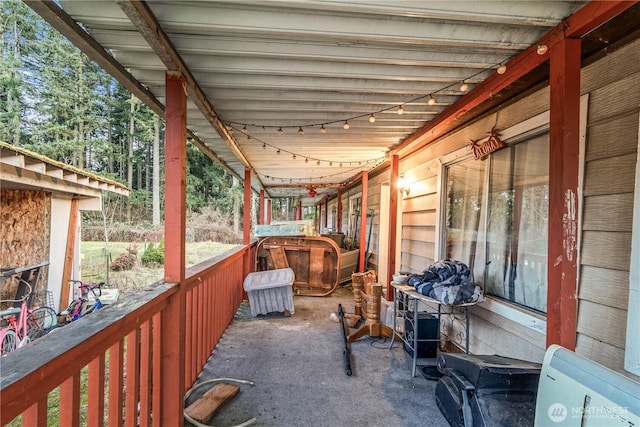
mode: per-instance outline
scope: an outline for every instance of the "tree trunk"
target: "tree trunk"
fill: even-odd
[[[130,101],[130,119],[129,124],[128,145],[127,168],[127,182],[130,189],[133,189],[133,153],[134,131],[135,95],[131,94]],[[127,222],[131,222],[132,214],[131,203],[127,203]]]

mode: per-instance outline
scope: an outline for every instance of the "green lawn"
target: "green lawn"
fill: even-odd
[[[103,281],[109,283],[121,291],[125,291],[142,288],[161,279],[163,275],[163,266],[147,267],[143,266],[140,260],[146,248],[145,244],[137,244],[137,261],[133,269],[126,271],[112,271],[108,266],[117,256],[127,252],[127,248],[131,248],[133,244],[126,242],[109,242],[105,248],[105,242],[81,242],[81,276],[83,281],[92,282],[98,282]],[[236,246],[235,244],[225,244],[213,242],[196,242],[187,244],[186,251],[186,266],[191,266],[224,252]],[[107,254],[109,254],[109,262],[107,262]]]

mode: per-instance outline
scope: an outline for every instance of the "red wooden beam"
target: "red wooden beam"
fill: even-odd
[[[387,289],[386,297],[390,302],[393,298],[393,289],[391,286],[392,276],[395,272],[396,268],[396,264],[397,228],[398,195],[399,161],[399,157],[397,154],[392,156],[391,161],[390,195],[389,212],[389,222],[388,243],[387,264],[388,264],[386,281]]]
[[[366,239],[367,212],[368,184],[368,171],[362,171],[362,176],[361,208],[359,247],[359,261],[358,265],[359,267],[358,272],[364,272],[367,266],[365,265]]]
[[[267,217],[267,224],[271,224],[272,218],[272,200],[270,199],[268,200]]]
[[[559,344],[571,350],[575,350],[577,319],[577,287],[578,265],[577,254],[578,224],[579,128],[580,104],[580,39],[565,39],[555,45],[551,51],[550,90],[550,142],[549,165],[548,289],[547,304],[547,345]]]

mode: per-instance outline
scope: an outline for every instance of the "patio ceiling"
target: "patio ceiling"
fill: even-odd
[[[467,93],[459,88],[464,81],[471,89],[496,73],[498,67],[533,45],[543,35],[586,3],[581,1],[471,1],[307,0],[278,1],[272,0],[163,1],[142,2],[61,0],[62,12],[55,3],[35,1],[26,2],[160,114],[163,110],[166,70],[181,71],[187,79],[189,135],[199,147],[242,179],[246,167],[253,169],[253,188],[264,188],[269,197],[305,197],[311,184],[321,196],[352,180],[361,170],[371,170],[388,159],[387,155]],[[304,198],[306,206],[320,199]]]

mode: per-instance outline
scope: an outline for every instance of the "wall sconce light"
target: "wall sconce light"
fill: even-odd
[[[408,196],[410,192],[410,186],[408,182],[404,177],[404,175],[401,175],[398,180],[398,189],[401,193],[404,196]]]

